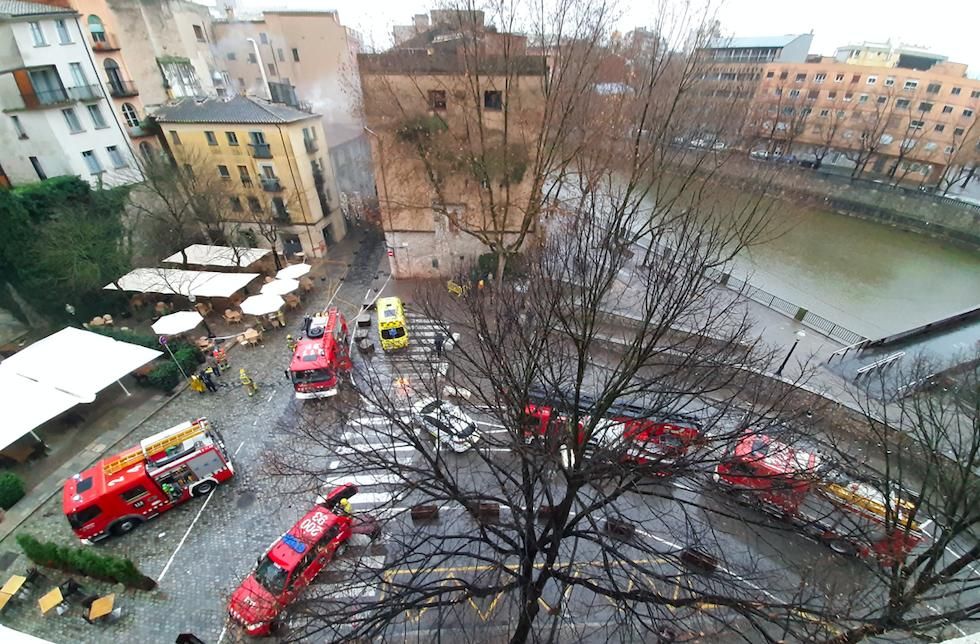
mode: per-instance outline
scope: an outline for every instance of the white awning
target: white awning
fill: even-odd
[[[161,355],[160,351],[113,339],[103,335],[68,327],[29,346],[0,363],[0,386],[4,392],[4,423],[0,425],[0,446],[6,446],[44,422],[58,415],[76,404],[93,402],[100,391],[129,373]]]
[[[270,253],[270,249],[218,246],[199,244],[193,244],[184,249],[189,264],[207,266],[236,267],[247,267]],[[178,252],[161,261],[168,263],[183,264],[183,255]]]
[[[175,294],[186,296],[191,295],[205,297],[229,297],[260,275],[256,273],[224,273],[209,271],[197,271],[163,268],[138,268],[116,280],[122,290],[146,293]],[[115,284],[110,283],[103,288],[106,290],[117,290]]]

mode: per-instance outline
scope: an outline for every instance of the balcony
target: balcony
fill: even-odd
[[[248,144],[251,151],[251,157],[259,159],[271,159],[272,157],[271,148],[269,144],[265,143],[251,143]]]
[[[134,82],[130,81],[111,81],[108,83],[110,95],[116,98],[120,98],[137,96],[139,93]]]
[[[268,178],[270,177],[262,177],[261,180],[262,189],[266,192],[271,192],[273,193],[282,192],[283,188],[278,178],[276,177]]]
[[[306,138],[304,140],[305,148],[308,153],[314,153],[319,150],[318,145],[316,141],[312,139]]]
[[[69,96],[68,92],[61,88],[56,89],[44,90],[36,90],[32,92],[22,93],[22,97],[25,109],[43,109],[50,106],[55,106],[72,103],[75,99]]]
[[[73,100],[82,101],[92,101],[101,99],[102,95],[101,88],[97,85],[84,85],[67,89],[68,94]]]
[[[98,52],[107,52],[118,51],[120,48],[114,34],[107,32],[102,32],[97,35],[93,34],[92,39],[92,50]]]

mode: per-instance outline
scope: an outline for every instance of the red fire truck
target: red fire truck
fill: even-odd
[[[909,495],[896,490],[888,500],[875,486],[848,473],[816,452],[798,450],[768,436],[748,430],[739,440],[732,451],[716,466],[715,481],[738,493],[743,500],[799,526],[803,532],[824,542],[838,553],[873,557],[885,563],[904,558],[925,536],[924,528],[928,522],[920,524],[915,521],[916,504]]]
[[[379,528],[372,517],[354,518],[336,510],[341,499],[347,499],[357,493],[357,487],[352,484],[345,484],[335,488],[323,498],[286,533],[275,541],[257,561],[257,565],[230,597],[229,612],[232,619],[243,626],[247,634],[254,636],[269,635],[281,611],[303,591],[334,557],[343,544],[355,533],[377,536]]]
[[[339,378],[341,374],[349,373],[352,367],[349,351],[349,339],[347,321],[335,307],[307,319],[304,336],[300,339],[294,351],[287,374],[294,385],[296,399],[324,398],[338,394]]]
[[[74,532],[86,543],[110,536],[125,534],[143,522],[191,498],[207,495],[219,484],[233,477],[234,470],[221,436],[204,417],[174,427],[142,440],[139,445],[114,456],[108,457],[66,481],[63,491],[63,510]]]

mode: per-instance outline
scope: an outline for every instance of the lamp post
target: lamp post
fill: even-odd
[[[205,315],[201,314],[203,324],[206,330],[208,338],[214,338],[215,336],[208,324],[207,324]],[[187,297],[193,306],[196,302],[196,296],[192,294]]]
[[[776,376],[781,376],[782,372],[800,341],[806,335],[804,331],[801,330],[796,332],[794,342],[782,363],[779,367],[775,373]]]

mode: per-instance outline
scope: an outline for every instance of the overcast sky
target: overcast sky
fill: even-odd
[[[815,3],[796,0],[727,0],[721,6],[719,13],[725,35],[760,36],[815,32],[811,53],[830,55],[837,46],[865,40],[879,42],[888,40],[924,46],[955,61],[969,64],[971,77],[980,77],[980,38],[976,32],[980,21],[980,0],[889,0],[821,0]],[[369,43],[388,44],[392,24],[408,24],[412,14],[423,13],[437,3],[412,0],[239,0],[241,6],[252,11],[275,8],[338,10],[343,23],[361,32]],[[618,0],[622,17],[619,27],[624,33],[635,26],[648,25],[653,2],[649,0]],[[207,5],[214,0],[201,0]]]

